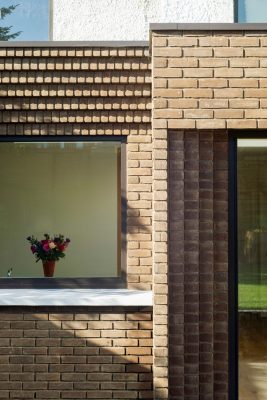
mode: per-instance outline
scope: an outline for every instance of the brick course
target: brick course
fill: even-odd
[[[48,399],[127,399],[153,399],[152,382],[152,308],[109,308],[91,307],[91,308],[56,310],[50,309],[44,310],[40,308],[31,312],[24,309],[0,312],[0,398],[27,399],[39,398]]]
[[[166,98],[166,103],[161,109],[161,114],[154,113],[157,124],[166,122],[164,112],[171,114],[166,117],[168,121],[168,128],[173,129],[195,128],[200,129],[228,129],[265,128],[267,115],[264,108],[259,106],[258,99],[264,99],[266,95],[266,44],[267,36],[266,32],[248,32],[234,31],[230,32],[210,31],[205,33],[196,31],[153,32],[152,38],[154,98]],[[179,108],[173,105],[173,99],[181,99]]]

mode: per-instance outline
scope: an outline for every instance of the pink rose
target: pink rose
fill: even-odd
[[[47,243],[46,242],[43,246],[43,250],[47,252],[50,250],[49,244]]]

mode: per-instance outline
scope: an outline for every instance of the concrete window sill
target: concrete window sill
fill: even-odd
[[[152,306],[152,291],[142,291],[123,289],[0,289],[0,306]]]

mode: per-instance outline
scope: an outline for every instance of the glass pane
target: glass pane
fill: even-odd
[[[239,328],[239,400],[267,400],[267,344],[266,340],[267,332],[267,180],[266,176],[267,166],[267,140],[249,140],[238,140],[238,160],[237,165],[238,187],[238,294]]]
[[[0,0],[0,8],[1,12],[0,21],[0,41],[13,41],[11,40],[22,41],[36,41],[49,40],[50,10],[50,0],[21,0],[17,1],[11,0]]]
[[[7,271],[12,268],[12,277],[43,277],[42,262],[36,263],[29,244],[25,239],[30,235],[34,235],[39,239],[43,239],[43,234],[62,234],[70,238],[71,242],[66,251],[66,257],[56,263],[55,277],[112,277],[117,276],[119,257],[120,259],[118,238],[120,233],[118,223],[120,198],[120,174],[118,170],[120,163],[120,144],[113,142],[99,142],[23,143],[0,143],[0,186],[1,190],[0,203],[0,241],[1,245],[0,260],[0,277],[7,277]]]
[[[267,22],[267,1],[265,0],[238,0],[238,22]]]

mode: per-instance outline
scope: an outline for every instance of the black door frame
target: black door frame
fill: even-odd
[[[228,159],[228,208],[228,255],[228,312],[229,317],[228,321],[229,345],[228,349],[229,363],[229,375],[228,379],[229,387],[229,400],[238,400],[238,255],[237,246],[238,242],[237,231],[237,217],[238,213],[237,204],[237,139],[267,139],[267,130],[251,130],[243,131],[229,130],[228,133],[229,140]]]
[[[238,270],[237,233],[237,139],[236,135],[229,132],[229,164],[228,187],[228,252],[229,256],[228,277],[228,296],[229,318],[228,322],[229,332],[229,375],[228,379],[229,385],[229,400],[238,400]]]

